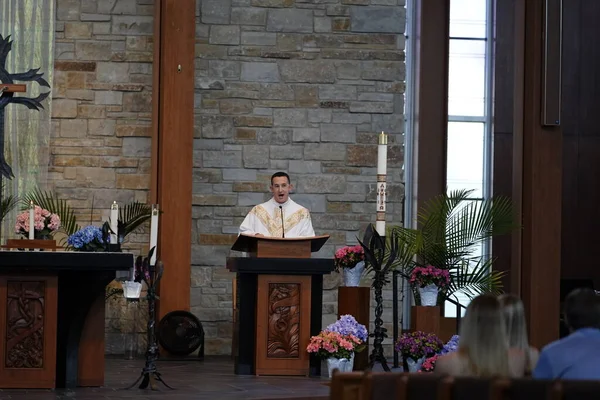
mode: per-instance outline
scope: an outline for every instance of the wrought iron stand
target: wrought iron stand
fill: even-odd
[[[375,318],[374,323],[375,327],[374,331],[370,336],[374,338],[374,344],[370,359],[369,367],[371,370],[378,361],[386,372],[391,372],[383,352],[383,342],[387,335],[387,329],[383,327],[382,313],[383,311],[383,303],[382,292],[384,283],[384,279],[379,279],[375,276],[375,299],[376,303],[375,312]],[[376,271],[375,274],[382,273]]]
[[[147,292],[148,310],[147,339],[147,348],[145,356],[146,360],[140,376],[135,382],[125,389],[131,389],[142,379],[139,389],[146,389],[149,385],[151,390],[158,390],[158,381],[166,387],[173,390],[174,388],[170,386],[163,380],[161,374],[157,371],[156,363],[159,353],[159,348],[155,331],[156,307],[156,287],[161,278],[163,269],[162,262],[158,260],[156,269],[152,264],[148,266],[149,275],[145,279],[148,287]],[[144,263],[149,262],[145,258]]]

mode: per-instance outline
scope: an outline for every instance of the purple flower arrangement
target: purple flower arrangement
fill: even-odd
[[[439,354],[436,354],[424,360],[420,372],[432,372],[435,370],[435,366],[437,361],[440,356],[446,354],[454,352],[458,350],[459,340],[459,335],[455,335],[444,345]]]
[[[366,327],[363,325],[358,323],[352,315],[342,315],[339,320],[332,324],[326,327],[325,331],[335,332],[345,336],[346,335],[352,335],[360,339],[363,343],[367,341],[368,335]]]
[[[411,332],[402,334],[395,346],[397,351],[401,353],[405,357],[411,358],[415,361],[423,357],[429,357],[439,352],[443,346],[443,342],[434,334],[420,331]]]

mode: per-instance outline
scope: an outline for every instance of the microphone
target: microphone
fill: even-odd
[[[285,233],[284,222],[283,209],[281,205],[279,205],[279,206],[281,213],[282,230],[282,238],[285,238]]]

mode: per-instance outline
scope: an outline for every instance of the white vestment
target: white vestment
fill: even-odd
[[[315,236],[309,211],[289,198],[284,204],[277,203],[272,197],[270,200],[254,207],[248,214],[240,226],[239,233],[243,233],[249,235],[253,235],[258,233],[268,237],[282,237],[285,232],[285,238],[310,237]]]

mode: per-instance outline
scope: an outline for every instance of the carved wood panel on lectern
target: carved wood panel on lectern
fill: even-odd
[[[269,283],[268,315],[267,352],[267,357],[272,358],[297,358],[299,354],[300,308],[300,285],[296,283]]]
[[[310,316],[311,276],[273,275],[259,275],[257,285],[255,371],[257,375],[308,375],[309,369],[309,356],[306,350],[310,337]]]
[[[5,368],[42,368],[44,360],[45,281],[37,281],[21,282],[15,281],[7,281],[6,311]]]

